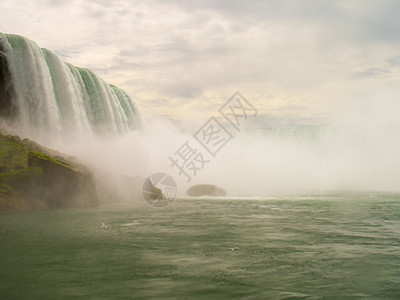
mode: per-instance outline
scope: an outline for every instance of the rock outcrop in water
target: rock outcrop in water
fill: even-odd
[[[226,191],[223,189],[217,186],[209,184],[199,184],[191,187],[190,187],[186,193],[187,195],[195,197],[202,196],[226,196]]]
[[[71,208],[95,206],[99,204],[98,195],[93,180],[92,174],[83,166],[73,161],[73,159],[64,157],[59,153],[43,147],[27,139],[22,140],[17,136],[0,135],[0,211],[12,211],[46,209]]]

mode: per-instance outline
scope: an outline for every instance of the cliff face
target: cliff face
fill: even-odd
[[[92,175],[86,168],[70,159],[63,158],[57,153],[26,139],[22,140],[16,136],[8,136],[0,134],[0,211],[13,211],[42,209],[86,207],[98,205],[99,201]]]
[[[13,99],[15,97],[15,93],[12,85],[11,78],[11,73],[9,69],[7,58],[5,52],[5,48],[4,50],[1,42],[0,45],[0,116],[7,119],[11,119],[15,116],[16,112],[16,108]]]

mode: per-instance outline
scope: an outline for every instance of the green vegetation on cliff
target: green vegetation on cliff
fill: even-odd
[[[28,151],[27,147],[20,143],[19,139],[15,137],[10,136],[6,136],[0,135],[0,193],[2,194],[7,193],[13,190],[12,186],[16,179],[26,176],[29,172],[27,164],[27,157]]]
[[[43,147],[27,139],[21,140],[18,136],[0,135],[0,211],[8,211],[37,209],[58,208],[93,206],[98,204],[98,196],[93,181],[92,176],[88,170],[75,162],[50,154],[51,150]]]

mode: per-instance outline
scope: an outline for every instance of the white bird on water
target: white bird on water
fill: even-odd
[[[110,229],[109,228],[105,223],[102,223],[101,228],[104,228],[106,230]]]
[[[234,251],[234,250],[238,250],[241,248],[237,247],[232,247],[234,248],[229,248],[229,250]]]

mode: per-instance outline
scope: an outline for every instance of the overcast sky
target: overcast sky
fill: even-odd
[[[400,1],[385,0],[333,1],[314,0],[277,1],[259,0],[242,1],[202,0],[196,1],[172,0],[168,1],[156,0],[68,0],[0,0],[0,32],[24,35],[57,54],[64,60],[78,66],[90,68],[107,81],[125,89],[137,103],[145,117],[159,116],[180,121],[204,120],[217,113],[219,107],[236,91],[240,91],[260,113],[253,126],[316,124],[328,123],[333,111],[338,111],[350,103],[366,103],[371,99],[376,101],[386,97],[397,97],[400,77]]]

